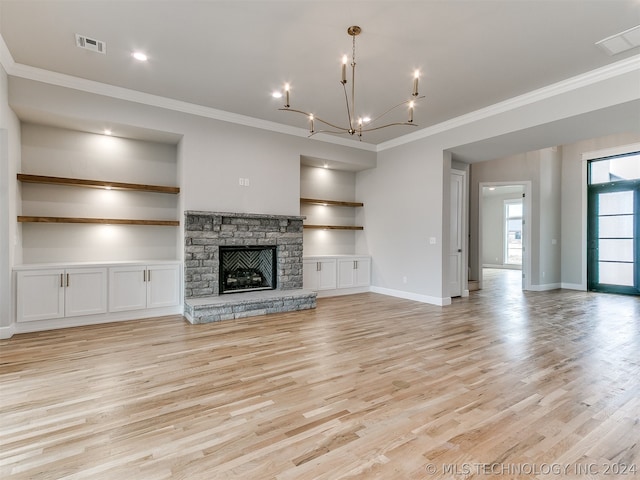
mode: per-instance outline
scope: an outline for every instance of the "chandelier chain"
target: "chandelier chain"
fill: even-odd
[[[356,36],[354,35],[352,35],[352,66],[355,65],[355,54],[356,50],[355,45],[355,40]]]

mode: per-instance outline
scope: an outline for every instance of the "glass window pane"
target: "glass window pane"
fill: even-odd
[[[590,163],[590,183],[593,184],[607,183],[610,181],[609,172],[609,160],[602,160],[600,161],[594,161]]]
[[[599,283],[613,285],[632,286],[634,285],[633,276],[634,278],[633,264],[627,263],[617,263],[599,262]]]
[[[507,204],[508,212],[507,214],[509,218],[513,217],[522,217],[522,203],[520,202],[518,203],[511,203]]]
[[[508,231],[511,232],[521,232],[522,228],[522,219],[509,219],[507,223]]]
[[[599,160],[590,162],[590,184],[597,184],[613,182],[621,180],[627,180],[640,179],[640,153],[636,154],[603,160]]]
[[[612,179],[611,181],[622,180],[640,179],[640,154],[636,155],[628,156],[610,159],[610,175]]]
[[[599,224],[598,226],[600,238],[633,238],[633,215],[622,215],[620,216],[604,216],[599,217]]]
[[[633,191],[623,191],[619,192],[603,193],[598,195],[599,207],[599,215],[631,214],[633,214]]]
[[[598,243],[599,253],[599,260],[604,261],[620,261],[633,262],[634,258],[633,251],[633,239],[626,240],[608,239],[599,239]]]

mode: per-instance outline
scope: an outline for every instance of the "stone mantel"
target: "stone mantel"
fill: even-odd
[[[298,220],[302,221],[307,218],[304,216],[277,215],[271,214],[240,213],[226,212],[220,212],[202,211],[190,210],[185,212],[185,216],[205,216],[220,217],[256,219],[264,219],[287,220]]]

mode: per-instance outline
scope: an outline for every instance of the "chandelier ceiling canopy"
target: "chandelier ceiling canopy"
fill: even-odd
[[[347,32],[352,38],[351,79],[347,81],[347,72],[348,56],[344,55],[342,61],[340,83],[343,87],[347,118],[347,125],[340,125],[327,121],[311,113],[291,108],[291,91],[289,83],[284,85],[284,93],[276,92],[272,95],[276,98],[285,98],[285,105],[278,110],[297,113],[308,117],[310,137],[318,133],[342,134],[357,135],[361,140],[364,133],[393,126],[419,126],[413,122],[415,102],[425,97],[419,96],[418,87],[420,71],[415,70],[411,98],[388,109],[374,118],[363,117],[356,114],[356,97],[355,86],[356,64],[356,38],[362,31],[361,27],[353,25],[348,28]],[[408,106],[407,121],[396,121],[380,125],[378,123],[384,116],[402,106]],[[314,129],[317,121],[329,128],[318,130]],[[346,86],[349,82],[351,87],[350,96]]]

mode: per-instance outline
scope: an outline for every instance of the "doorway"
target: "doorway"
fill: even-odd
[[[513,281],[514,274],[519,276],[520,290],[530,290],[530,284],[529,273],[531,268],[530,257],[530,239],[529,230],[531,210],[531,182],[480,182],[479,187],[479,214],[478,218],[479,232],[478,244],[479,250],[479,287],[485,289],[496,283],[489,280],[485,286],[484,276],[490,274],[495,276],[495,270],[516,270],[510,276]]]
[[[640,152],[631,154],[593,160],[588,162],[587,213],[587,283],[589,291],[640,295]]]

